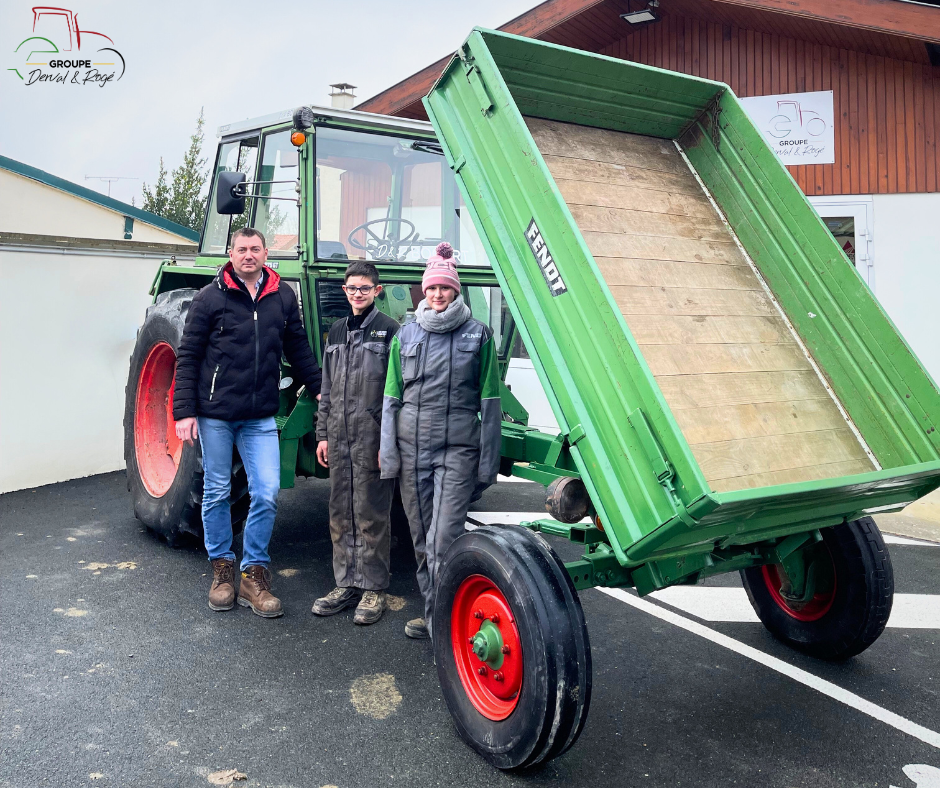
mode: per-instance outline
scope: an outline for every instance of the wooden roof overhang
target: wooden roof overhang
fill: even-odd
[[[940,7],[897,0],[661,0],[657,12],[663,16],[674,15],[777,35],[822,45],[927,65],[932,64],[927,45],[940,45]],[[636,29],[619,18],[620,14],[645,7],[645,0],[548,0],[499,27],[501,31],[595,52],[631,34]],[[421,102],[449,60],[448,55],[355,107],[360,110],[425,120],[427,116]]]

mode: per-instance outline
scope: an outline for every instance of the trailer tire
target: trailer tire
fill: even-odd
[[[203,474],[201,448],[198,440],[191,447],[175,439],[172,411],[172,393],[176,356],[195,289],[178,289],[161,294],[148,309],[131,357],[125,396],[124,439],[127,485],[133,501],[135,517],[150,530],[166,539],[170,546],[177,546],[185,533],[202,536],[201,508],[203,489]],[[233,461],[232,488],[231,498],[233,530],[239,532],[247,516],[249,506],[247,475],[236,451]]]
[[[580,600],[566,569],[552,549],[539,535],[515,526],[505,527],[482,527],[460,536],[447,552],[437,583],[433,629],[434,652],[443,695],[461,738],[494,766],[503,770],[530,767],[560,755],[575,743],[586,721],[590,702],[592,677],[590,645]],[[485,664],[471,646],[475,626],[500,630]]]
[[[894,588],[892,563],[881,534],[871,517],[863,518],[821,530],[825,550],[831,560],[834,581],[825,593],[817,594],[812,601],[801,607],[794,607],[781,595],[778,570],[772,565],[742,570],[741,577],[749,598],[762,623],[775,637],[793,648],[814,657],[832,661],[846,660],[867,649],[883,632],[891,612]]]

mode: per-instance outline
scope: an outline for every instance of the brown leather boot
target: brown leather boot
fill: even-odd
[[[234,563],[224,558],[212,560],[213,572],[213,578],[209,593],[208,602],[210,608],[215,611],[228,611],[234,607],[235,597],[235,576]]]
[[[241,580],[237,600],[239,605],[250,607],[255,614],[268,618],[283,616],[283,610],[280,600],[271,593],[270,571],[264,566],[254,565],[241,573]]]

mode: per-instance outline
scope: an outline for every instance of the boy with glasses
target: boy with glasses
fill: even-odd
[[[375,307],[374,301],[383,290],[374,264],[357,260],[346,269],[343,288],[353,314],[332,324],[323,356],[323,376],[316,431],[318,462],[329,469],[331,490],[329,513],[336,587],[330,593],[314,602],[312,613],[322,616],[333,615],[357,603],[353,622],[363,625],[378,622],[386,607],[386,592],[390,575],[390,511],[395,481],[381,479],[378,462],[384,389],[391,341],[400,325]]]

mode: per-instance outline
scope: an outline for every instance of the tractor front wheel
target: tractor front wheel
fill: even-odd
[[[434,650],[442,692],[461,737],[498,769],[514,769],[532,766],[560,755],[576,742],[587,717],[591,691],[591,656],[587,631],[578,595],[561,560],[540,536],[519,527],[483,527],[459,537],[449,549],[439,575],[433,622]]]
[[[775,637],[793,648],[815,657],[835,661],[845,660],[867,649],[883,632],[891,612],[894,588],[892,564],[881,534],[871,517],[865,518],[820,530],[824,540],[802,549],[807,580],[806,591],[800,599],[795,598],[782,565],[766,565],[741,571],[744,587],[760,620]]]

